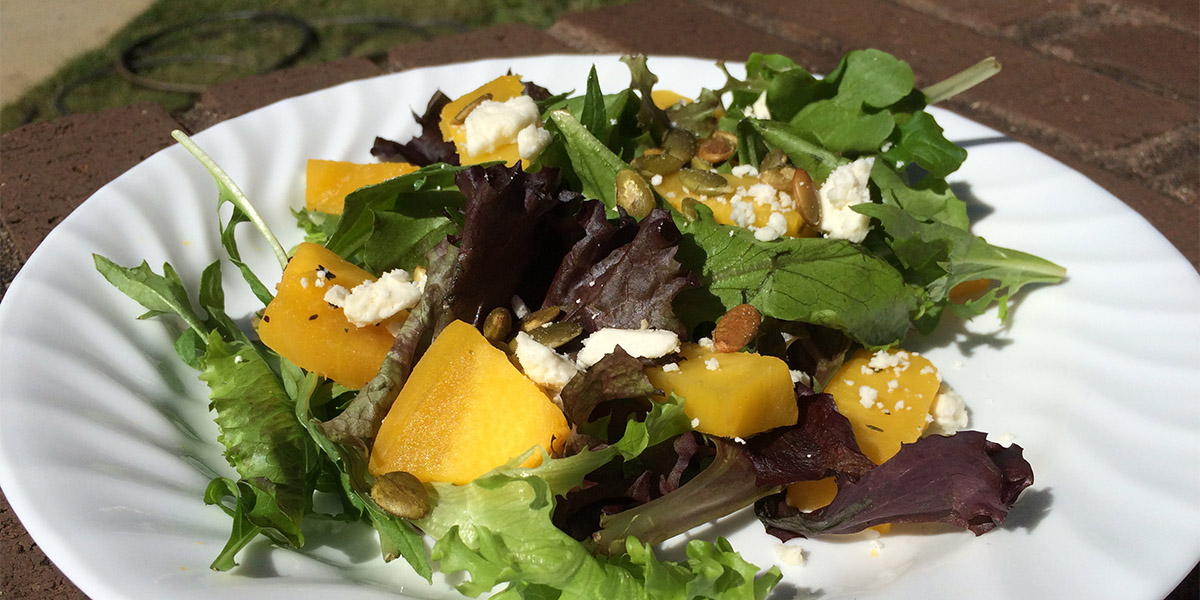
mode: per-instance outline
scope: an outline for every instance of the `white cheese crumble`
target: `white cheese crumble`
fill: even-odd
[[[511,300],[512,311],[516,319],[522,319],[530,314],[530,310],[524,301],[519,296],[514,295]]]
[[[662,366],[662,372],[679,372],[680,370],[678,363],[669,363]]]
[[[659,174],[655,174],[650,178],[650,183],[654,186],[658,186],[662,184],[663,180],[663,176]]]
[[[711,371],[715,371],[719,370],[720,366],[719,362],[717,358],[713,357],[706,360],[705,365],[706,369]]]
[[[967,427],[969,420],[965,403],[962,397],[946,384],[944,382],[939,389],[932,403],[930,411],[932,418],[925,432],[926,435],[938,434],[943,435],[950,435]]]
[[[1001,446],[1007,448],[1013,444],[1016,438],[1014,434],[1006,432],[1002,432],[988,435],[988,440]]]
[[[760,174],[754,165],[747,164],[732,166],[731,173],[732,175],[740,177],[756,177]]]
[[[693,429],[698,428],[700,424],[700,419],[698,418],[693,418],[691,422],[691,425]]]
[[[808,374],[799,370],[789,370],[790,377],[793,384],[797,383],[801,383],[806,386],[812,387],[812,377]]]
[[[830,238],[843,239],[856,243],[861,242],[870,230],[870,218],[851,210],[854,205],[870,202],[868,182],[875,157],[859,158],[848,165],[837,166],[818,190],[818,196],[821,206],[821,216],[820,229]]]
[[[378,323],[399,312],[415,306],[420,298],[421,292],[417,285],[410,281],[409,273],[401,268],[385,272],[378,280],[364,282],[347,291],[342,285],[332,285],[325,293],[324,300],[330,304],[342,308],[347,319],[358,327],[362,327]],[[319,283],[324,278],[318,278]]]
[[[464,122],[467,153],[473,155],[492,151],[501,146],[516,142],[521,158],[528,160],[536,157],[550,140],[550,134],[540,127],[540,115],[533,99],[528,96],[521,95],[502,102],[485,100],[469,113]]]
[[[864,385],[859,387],[859,403],[865,408],[869,408],[877,404],[878,391],[872,387]]]
[[[766,225],[755,230],[754,234],[756,239],[760,241],[769,241],[777,239],[784,235],[787,230],[787,221],[783,214],[776,212],[772,212]]]
[[[706,337],[700,339],[697,343],[703,348],[711,352],[715,352],[715,342],[710,338]]]
[[[792,566],[804,566],[806,562],[803,549],[798,546],[791,546],[784,544],[777,544],[775,547],[775,553],[779,562],[785,565]]]
[[[768,120],[772,118],[767,103],[766,92],[765,89],[751,107],[751,116],[757,119],[764,120]]]
[[[639,358],[657,358],[679,351],[679,337],[673,332],[668,330],[652,329],[627,329],[605,328],[592,333],[584,340],[583,347],[576,356],[576,361],[579,366],[586,369],[598,362],[606,355],[612,353],[618,345],[631,356]]]
[[[873,557],[877,557],[880,555],[880,551],[883,547],[883,544],[878,540],[871,540],[869,543],[870,555]]]
[[[540,343],[525,332],[519,332],[515,338],[516,346],[515,354],[518,362],[527,377],[553,394],[560,392],[565,386],[579,371],[575,363],[551,348]]]

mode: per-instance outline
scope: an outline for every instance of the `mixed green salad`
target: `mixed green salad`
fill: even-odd
[[[336,197],[338,206],[295,210],[310,249],[362,269],[367,284],[394,276],[417,295],[400,309],[366,324],[349,321],[350,301],[322,290],[298,326],[337,317],[337,336],[389,331],[365,383],[334,376],[268,337],[268,329],[286,327],[281,305],[346,277],[326,260],[287,289],[261,280],[242,259],[234,233],[245,222],[263,232],[284,268],[300,269],[238,188],[186,135],[175,136],[212,173],[233,216],[219,230],[223,247],[265,309],[249,331],[226,312],[219,259],[204,270],[194,299],[171,265],[123,267],[96,255],[102,276],[154,315],[183,320],[174,349],[207,386],[227,458],[239,477],[213,479],[203,499],[232,517],[231,536],[211,568],[231,570],[242,547],[262,535],[284,546],[303,547],[305,520],[316,518],[368,523],[377,530],[384,560],[402,559],[418,574],[465,572],[459,592],[501,598],[764,598],[781,578],[780,571],[751,565],[726,541],[689,541],[685,562],[659,560],[654,545],[751,505],[766,532],[780,538],[851,533],[890,523],[943,522],[983,534],[998,525],[1034,475],[1017,445],[1000,446],[976,431],[905,437],[886,460],[865,455],[864,428],[826,389],[859,352],[875,371],[900,370],[897,347],[913,332],[930,332],[942,318],[970,318],[997,304],[1003,318],[1009,297],[1025,285],[1060,281],[1065,271],[1044,259],[990,244],[970,232],[965,204],[945,181],[967,157],[924,109],[995,72],[988,60],[936,86],[916,90],[909,65],[876,49],[850,52],[822,79],[781,55],[752,54],[741,80],[725,71],[726,84],[689,99],[658,89],[644,57],[624,57],[632,76],[628,89],[602,91],[594,67],[583,92],[550,91],[526,81],[512,99],[484,92],[455,101],[438,93],[418,119],[422,133],[407,142],[375,139],[371,153],[384,162],[407,162],[411,171]],[[399,441],[438,437],[438,452],[467,454],[473,462],[495,448],[476,437],[415,426],[414,406],[470,386],[415,388],[433,373],[456,379],[454,349],[438,345],[449,333],[503,354],[498,366],[471,375],[486,383],[510,368],[549,409],[544,443],[521,445],[466,481],[379,464]],[[719,429],[713,421],[758,418],[768,404],[732,409],[744,378],[704,409],[672,383],[681,376],[719,378],[721,361],[734,356],[783,365],[783,420],[747,429]],[[508,103],[534,113],[506,135],[494,122],[473,130],[467,120]],[[836,494],[822,506],[802,508],[788,498],[790,486],[821,480],[836,483]],[[491,415],[503,414],[509,398],[455,398]],[[338,356],[353,338],[317,338],[300,344]],[[669,341],[665,350],[648,351],[628,332],[647,332]],[[854,386],[852,402],[873,410],[877,391]],[[405,446],[396,451],[418,466],[436,462]],[[319,512],[316,496],[338,499],[339,511]],[[590,343],[607,335],[617,340],[604,348]],[[879,411],[904,413],[901,401]]]

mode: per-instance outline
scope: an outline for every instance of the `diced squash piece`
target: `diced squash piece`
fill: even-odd
[[[703,196],[685,189],[677,172],[663,177],[661,183],[654,186],[656,191],[677,210],[681,209],[685,198],[692,197],[711,209],[715,221],[720,224],[737,225],[732,217],[734,206],[732,199],[738,195],[742,201],[752,202],[754,216],[753,227],[762,227],[766,225],[773,211],[784,215],[787,225],[784,235],[798,238],[803,227],[803,219],[794,205],[783,203],[777,208],[765,203],[754,203],[753,198],[746,193],[753,185],[764,184],[757,176],[738,176],[727,174],[721,174],[734,190],[733,194]]]
[[[987,278],[977,279],[964,281],[952,287],[948,294],[950,302],[957,304],[962,304],[980,298],[991,286],[992,280]]]
[[[786,491],[786,502],[799,510],[809,512],[826,506],[832,502],[837,492],[837,485],[834,477],[828,477],[817,480],[797,482],[789,485]]]
[[[466,483],[536,446],[549,450],[563,441],[569,432],[565,416],[547,395],[513,365],[506,354],[496,348],[472,325],[455,320],[441,332],[415,366],[381,426],[370,455],[369,470],[375,475],[403,470],[425,482]],[[542,460],[539,452],[526,461],[524,466],[536,466]]]
[[[729,438],[750,436],[775,427],[795,424],[799,416],[793,384],[787,364],[778,358],[745,352],[719,353],[695,344],[683,344],[680,353],[685,360],[678,362],[678,370],[665,370],[659,366],[645,371],[653,385],[668,394],[673,392],[684,398],[684,413],[699,424],[695,427],[700,432]]]
[[[503,102],[524,94],[524,88],[519,75],[503,75],[462,96],[443,107],[439,126],[445,140],[452,141],[455,145],[462,165],[477,164],[494,161],[503,161],[510,167],[521,161],[516,141],[476,155],[470,155],[467,151],[466,128],[461,122],[455,122],[456,117],[475,100],[486,94],[490,94],[492,101]]]
[[[307,162],[306,173],[306,188],[305,193],[306,209],[329,214],[341,214],[346,196],[357,189],[416,171],[419,168],[408,163],[392,162],[361,164],[341,161],[311,159]]]
[[[327,303],[323,298],[330,286],[337,284],[350,289],[363,282],[375,280],[371,275],[320,245],[304,242],[298,247],[284,271],[274,299],[268,305],[258,326],[258,333],[263,343],[297,365],[349,387],[359,388],[376,375],[385,355],[395,341],[388,326],[402,323],[408,314],[405,310],[376,326],[358,327],[347,320],[342,310]]]
[[[683,96],[671,90],[659,89],[651,91],[651,98],[654,104],[659,108],[664,110],[678,103],[687,104],[692,103],[691,99]]]
[[[917,354],[894,349],[877,353],[867,350],[859,350],[840,367],[824,390],[833,396],[840,413],[849,420],[860,448],[867,457],[877,464],[881,464],[899,451],[901,444],[915,442],[925,430],[932,403],[940,386],[936,368],[925,358]],[[817,482],[800,482],[787,487],[788,503],[805,510],[820,508],[832,500],[827,483]],[[836,485],[830,481],[836,493]]]
[[[940,385],[936,368],[925,358],[917,354],[894,349],[877,353],[867,350],[859,350],[836,372],[823,391],[833,396],[840,412],[851,422],[857,442],[865,455],[878,465],[898,452],[901,444],[915,442],[927,426],[926,417]]]

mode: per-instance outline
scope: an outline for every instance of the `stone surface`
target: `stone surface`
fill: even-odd
[[[207,88],[185,119],[198,131],[223,120],[240,115],[284,99],[330,87],[338,84],[382,74],[384,70],[365,58],[348,57],[326,63],[287,68],[265,74],[220,83]]]
[[[642,2],[568,14],[560,19],[548,30],[551,35],[581,51],[695,56],[723,60],[744,60],[752,51],[786,54],[801,62],[814,57],[803,45],[782,39],[698,5],[680,0],[649,0]]]
[[[20,257],[27,257],[51,229],[84,200],[102,186],[157,151],[173,143],[169,132],[182,126],[157,104],[144,103],[107,110],[101,113],[73,115],[50,122],[34,123],[0,135],[0,220],[11,236],[14,246]]]
[[[5,560],[0,561],[0,598],[39,600],[51,598],[58,600],[86,600],[86,596],[57,570],[25,530],[8,504],[2,493],[0,493],[0,554]]]
[[[531,55],[571,53],[577,50],[544,32],[526,24],[505,24],[468,33],[444,36],[424,41],[407,44],[393,48],[388,52],[387,69],[393,71],[473,60],[483,57],[498,58]]]
[[[1184,100],[1200,101],[1200,35],[1177,28],[1160,25],[1137,25],[1125,24],[1107,26],[1059,37],[1045,44],[1049,50],[1071,62],[1125,81],[1136,81],[1155,91],[1163,90]]]

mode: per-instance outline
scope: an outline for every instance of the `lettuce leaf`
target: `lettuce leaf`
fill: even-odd
[[[769,532],[784,540],[801,535],[851,533],[884,523],[942,522],[968,529],[979,536],[1001,524],[1021,491],[1033,483],[1033,473],[1019,446],[1002,447],[986,440],[984,432],[961,431],[951,436],[934,435],[902,446],[898,453],[854,482],[839,480],[839,491],[830,505],[807,514],[790,507],[779,495],[759,502],[755,509]]]
[[[818,238],[790,238],[767,242],[759,242],[749,230],[716,224],[706,206],[698,206],[699,218],[690,222],[678,219],[685,240],[680,245],[679,261],[698,274],[702,287],[682,294],[676,308],[691,321],[714,320],[729,309],[741,303],[751,303],[765,316],[787,321],[800,321],[841,330],[867,346],[884,346],[904,339],[921,298],[921,290],[906,283],[898,271],[860,246],[841,240]]]
[[[298,548],[305,541],[299,527],[303,517],[310,510],[315,480],[322,466],[319,451],[304,428],[295,418],[293,403],[274,372],[258,352],[247,342],[227,342],[215,331],[207,339],[207,351],[200,360],[201,372],[199,376],[210,388],[211,407],[220,430],[219,440],[226,448],[225,457],[241,477],[235,485],[225,483],[223,493],[235,496],[237,515],[264,532],[273,532]],[[233,555],[254,537],[245,534],[246,529],[235,517],[235,529],[228,544],[213,565],[213,569],[224,570],[233,566]],[[211,486],[209,498],[214,500]]]
[[[437,540],[432,554],[445,572],[464,571],[471,578],[458,586],[460,592],[474,597],[501,585],[507,586],[494,597],[505,598],[651,599],[730,598],[762,599],[781,577],[775,567],[756,579],[758,569],[742,560],[723,539],[714,545],[700,541],[689,542],[687,563],[660,562],[648,547],[631,538],[623,545],[628,555],[611,557],[596,554],[553,525],[551,516],[557,497],[580,484],[587,473],[617,457],[634,458],[646,448],[690,429],[680,402],[658,403],[643,423],[629,422],[624,436],[613,445],[558,459],[544,458],[539,468],[516,468],[526,457],[517,457],[508,465],[465,485],[432,484],[434,504],[431,513],[416,524]]]

